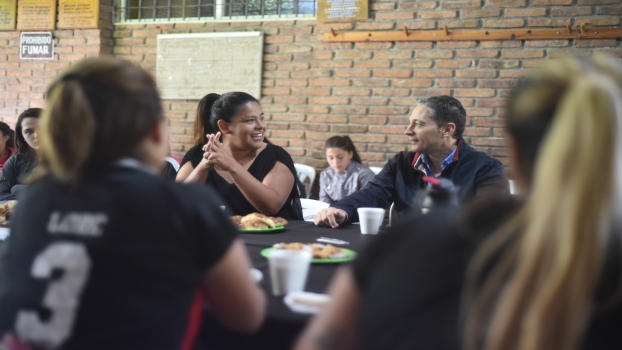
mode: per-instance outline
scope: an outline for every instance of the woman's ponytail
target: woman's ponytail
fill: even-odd
[[[41,148],[40,146],[41,162],[60,178],[65,180],[75,177],[80,171],[89,158],[95,134],[96,123],[92,108],[81,84],[78,77],[60,81],[49,92],[48,102],[49,108],[44,110],[41,121],[41,128],[46,131],[40,135]]]
[[[126,61],[107,57],[80,61],[71,67],[54,81],[47,90],[48,102],[41,121],[39,154],[41,155],[42,175],[50,172],[60,179],[68,180],[83,174],[98,173],[124,158],[132,158],[142,161],[147,161],[149,156],[145,154],[143,144],[163,122],[164,116],[160,98],[153,78],[150,74]]]
[[[193,141],[194,145],[204,144],[207,143],[206,134],[214,134],[218,132],[218,127],[214,128],[210,123],[212,107],[221,95],[214,93],[210,93],[202,98],[198,105],[193,128]]]

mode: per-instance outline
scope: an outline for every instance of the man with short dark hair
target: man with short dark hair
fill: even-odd
[[[414,107],[409,118],[409,124],[404,132],[411,142],[411,152],[400,152],[391,159],[377,176],[366,187],[318,212],[314,219],[315,225],[337,227],[341,224],[357,221],[358,217],[356,209],[360,207],[375,207],[388,208],[392,202],[397,213],[411,212],[413,199],[418,190],[428,185],[422,178],[428,176],[448,178],[459,188],[458,196],[461,203],[466,203],[477,197],[482,197],[494,193],[508,193],[508,183],[505,177],[502,164],[497,160],[481,152],[476,151],[466,143],[462,137],[466,123],[466,111],[458,100],[448,95],[417,99],[418,104]]]

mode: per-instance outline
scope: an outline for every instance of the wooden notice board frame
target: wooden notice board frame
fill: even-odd
[[[321,21],[332,20],[361,20],[369,18],[369,0],[318,0],[317,20]]]
[[[182,99],[200,99],[210,92],[222,94],[227,92],[236,91],[246,92],[259,100],[261,96],[264,37],[262,31],[245,32],[196,33],[178,34],[161,34],[157,36],[157,46],[156,79],[163,99],[177,100]]]
[[[17,19],[17,30],[55,30],[56,18],[57,0],[18,0]]]
[[[57,28],[62,29],[71,29],[98,28],[99,24],[100,2],[99,0],[59,0],[59,15]]]
[[[446,26],[441,30],[409,31],[405,26],[403,31],[378,32],[340,32],[338,33],[331,29],[329,33],[323,33],[323,40],[326,42],[345,42],[412,41],[478,41],[501,40],[553,40],[576,39],[603,39],[622,38],[622,28],[587,28],[582,25],[576,29],[572,29],[569,25],[565,28],[549,29],[517,29],[495,30],[486,29],[474,30],[448,30]]]
[[[16,22],[17,4],[17,0],[0,0],[0,30],[15,30]]]

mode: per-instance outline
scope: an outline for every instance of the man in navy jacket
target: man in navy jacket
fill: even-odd
[[[449,96],[438,96],[419,99],[409,118],[409,124],[404,133],[411,142],[411,152],[400,152],[389,161],[378,175],[361,190],[332,204],[329,208],[321,210],[314,218],[315,225],[337,227],[341,224],[358,221],[357,207],[376,207],[387,208],[393,203],[398,214],[411,211],[413,199],[418,190],[427,186],[423,176],[430,176],[448,178],[459,188],[458,196],[462,204],[491,194],[508,193],[508,183],[505,177],[502,164],[497,160],[470,147],[462,137],[466,122],[466,111],[458,100]]]

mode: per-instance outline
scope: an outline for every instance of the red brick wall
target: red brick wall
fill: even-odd
[[[0,118],[12,124],[23,108],[43,105],[42,96],[46,83],[64,67],[81,58],[108,53],[114,44],[114,55],[132,61],[151,71],[155,71],[156,34],[259,30],[265,33],[262,103],[269,122],[269,138],[289,151],[296,161],[322,168],[326,166],[322,147],[325,139],[336,134],[347,134],[352,137],[364,161],[370,165],[381,166],[397,152],[407,149],[406,139],[402,134],[409,112],[417,97],[444,94],[449,94],[461,100],[468,112],[467,142],[506,162],[502,123],[503,106],[510,90],[527,70],[545,59],[569,55],[588,55],[598,50],[622,58],[621,40],[583,40],[475,42],[437,42],[323,43],[320,35],[332,28],[337,31],[362,30],[400,30],[406,25],[410,30],[447,28],[514,28],[577,25],[588,23],[592,26],[619,26],[622,18],[622,0],[496,0],[372,1],[369,21],[321,23],[311,20],[248,22],[111,25],[111,0],[103,0],[101,30],[61,30],[53,32],[57,42],[55,59],[51,61],[19,61],[18,54],[18,31],[0,32]],[[197,101],[164,101],[172,129],[171,147],[175,155],[182,156],[191,145],[191,131]]]
[[[354,141],[364,161],[373,166],[381,166],[397,152],[407,149],[406,138],[402,135],[408,114],[417,97],[444,94],[451,95],[461,100],[468,112],[467,141],[478,148],[506,162],[502,122],[503,106],[510,90],[525,73],[544,59],[570,55],[585,55],[600,51],[622,58],[621,40],[587,40],[464,42],[437,42],[323,43],[320,35],[332,28],[337,31],[364,30],[399,30],[405,26],[413,30],[447,28],[514,28],[577,25],[588,23],[593,26],[620,26],[622,11],[621,0],[458,0],[454,1],[372,1],[370,21],[322,23],[308,20],[224,23],[199,23],[147,25],[117,25],[114,35],[116,39],[115,54],[135,62],[150,70],[155,70],[156,35],[162,33],[182,33],[259,30],[265,33],[262,105],[267,115],[270,140],[286,148],[296,161],[322,168],[326,166],[323,149],[324,140],[335,134],[349,134]],[[180,157],[191,145],[192,124],[197,101],[166,101],[165,105],[172,128],[171,148]]]
[[[17,117],[23,110],[33,107],[45,107],[44,94],[48,83],[70,64],[86,57],[95,57],[105,54],[111,54],[114,43],[112,33],[114,28],[112,18],[113,11],[112,0],[102,0],[100,4],[100,29],[92,29],[56,30],[52,32],[55,44],[54,60],[19,60],[19,43],[20,31],[0,31],[0,120],[5,122],[14,128]]]

